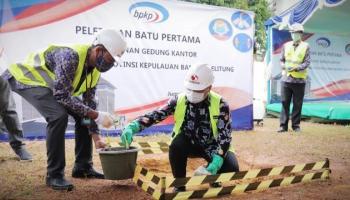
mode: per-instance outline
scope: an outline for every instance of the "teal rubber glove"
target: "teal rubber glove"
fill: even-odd
[[[219,171],[223,164],[223,158],[220,156],[216,154],[214,154],[211,162],[206,169],[207,169],[207,171],[211,173],[213,175],[217,174],[218,170]]]
[[[125,127],[123,131],[121,137],[123,147],[124,146],[128,147],[131,143],[133,139],[133,135],[138,132],[140,131],[140,125],[138,121],[134,120]]]

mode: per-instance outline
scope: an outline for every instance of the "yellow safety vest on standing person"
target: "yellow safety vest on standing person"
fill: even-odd
[[[88,88],[92,88],[96,86],[99,80],[100,76],[100,72],[96,68],[86,76],[84,81],[80,84],[82,76],[84,72],[84,66],[87,55],[87,52],[90,46],[91,45],[83,45],[79,44],[77,45],[65,46],[61,46],[51,45],[43,51],[38,53],[32,53],[27,57],[25,61],[21,63],[17,63],[10,65],[9,70],[15,79],[19,82],[26,85],[38,86],[47,87],[53,89],[53,82],[56,78],[54,73],[47,68],[44,56],[45,52],[49,51],[55,48],[62,47],[67,47],[72,49],[78,53],[79,59],[77,70],[76,70],[73,82],[73,90],[72,92],[73,96],[78,96],[86,92]]]
[[[220,104],[221,96],[218,94],[214,92],[210,91],[209,96],[210,101],[209,112],[211,127],[214,138],[217,139],[218,137],[218,130],[217,125],[218,117],[220,113]],[[185,118],[186,106],[186,100],[185,95],[186,94],[183,93],[179,94],[174,114],[174,121],[173,136],[173,140],[180,132],[180,130]],[[230,145],[229,151],[235,152],[234,151],[234,150]]]
[[[300,40],[300,44],[295,48],[292,41],[291,41],[285,44],[285,50],[284,54],[285,58],[285,66],[294,68],[301,64],[304,60],[307,48],[308,48],[308,43],[301,41]],[[307,69],[301,71],[297,71],[287,72],[287,76],[291,76],[295,78],[299,78],[306,79],[307,75]]]

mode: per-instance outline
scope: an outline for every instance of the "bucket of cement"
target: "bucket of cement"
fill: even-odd
[[[98,152],[100,157],[102,167],[105,177],[105,179],[114,180],[120,180],[132,178],[134,175],[134,171],[136,166],[137,154],[139,150],[139,149],[135,147],[130,147],[128,150],[124,147],[110,147],[112,148],[108,148],[101,150]]]

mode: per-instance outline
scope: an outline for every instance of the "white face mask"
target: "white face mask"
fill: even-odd
[[[302,40],[301,39],[302,34],[300,33],[291,33],[292,40],[295,42]]]
[[[195,92],[191,90],[186,89],[185,94],[187,98],[188,101],[192,103],[198,103],[204,100],[205,98],[205,94],[203,93]]]

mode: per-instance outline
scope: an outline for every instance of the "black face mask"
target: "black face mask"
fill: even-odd
[[[104,59],[104,55],[105,54],[101,53],[97,56],[96,61],[96,67],[99,72],[105,72],[112,68],[114,65],[114,63],[107,63]]]

